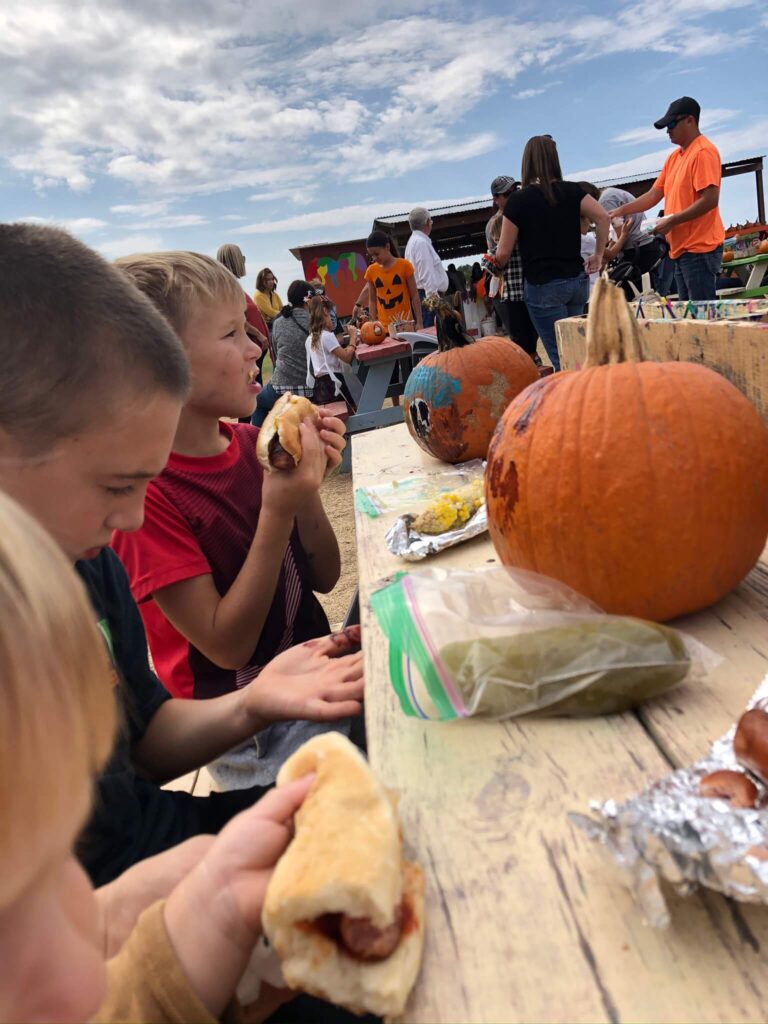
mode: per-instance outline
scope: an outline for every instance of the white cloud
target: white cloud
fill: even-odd
[[[165,228],[172,229],[194,227],[209,223],[208,219],[199,214],[183,214],[179,215],[169,215],[157,218],[147,217],[141,221],[124,225],[128,229],[148,230]]]
[[[229,214],[225,215],[222,215],[221,220],[235,222],[241,221],[245,219],[244,215],[240,214]]]
[[[429,209],[444,206],[473,202],[482,197],[473,196],[455,199],[445,199],[433,200],[419,198],[405,204],[403,200],[385,200],[301,214],[286,218],[258,222],[237,228],[239,234],[265,234],[330,227],[343,227],[365,223],[370,224],[375,218],[399,214],[416,206],[423,206]]]
[[[717,147],[724,162],[742,156],[753,156],[765,152],[768,147],[768,118],[761,118],[732,131],[715,132],[708,136]],[[669,144],[663,149],[658,149],[628,160],[567,173],[567,177],[573,180],[588,180],[597,182],[606,179],[650,173],[660,170],[672,148]]]
[[[75,218],[59,218],[30,215],[17,218],[18,220],[29,223],[44,225],[54,225],[62,227],[76,235],[85,235],[101,230],[108,226],[108,222],[98,218],[85,217]]]
[[[497,148],[506,130],[469,132],[461,120],[500,92],[525,100],[554,85],[546,77],[556,69],[622,52],[668,53],[684,59],[745,46],[751,37],[740,30],[713,29],[713,16],[747,7],[764,16],[761,0],[641,0],[563,21],[527,6],[518,14],[468,10],[452,0],[437,10],[429,0],[363,0],[351,6],[343,0],[326,0],[321,6],[290,0],[273,7],[251,0],[195,0],[184,7],[144,0],[81,0],[76,5],[58,0],[3,0],[0,10],[0,59],[3,69],[3,104],[0,110],[0,159],[43,191],[60,184],[80,193],[105,176],[141,191],[141,202],[121,204],[113,210],[119,217],[167,218],[169,204],[178,197],[249,188],[262,200],[309,202],[318,184],[378,181],[433,165],[450,164]],[[153,227],[174,226],[159,219]]]
[[[652,142],[657,142],[663,137],[662,133],[651,125],[625,131],[613,137],[610,141],[625,145],[634,145]],[[701,130],[708,135],[716,128],[731,121],[742,113],[738,110],[729,108],[718,108],[710,109],[704,108],[701,114]],[[665,111],[660,111],[659,117],[663,116]]]
[[[102,253],[105,257],[114,258],[141,252],[151,252],[163,250],[164,246],[162,236],[155,234],[132,234],[127,236],[106,241],[96,246],[97,250]]]
[[[166,213],[169,206],[168,201],[157,201],[144,203],[112,205],[109,210],[113,213],[138,216],[143,217],[158,216]]]

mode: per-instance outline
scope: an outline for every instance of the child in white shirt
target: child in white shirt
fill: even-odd
[[[307,365],[306,387],[314,389],[314,401],[319,405],[343,398],[352,413],[356,410],[356,403],[350,384],[357,390],[355,377],[351,369],[351,364],[355,356],[357,341],[356,333],[351,332],[349,345],[343,348],[332,331],[332,323],[328,302],[324,296],[316,296],[309,303],[310,333],[306,341]]]

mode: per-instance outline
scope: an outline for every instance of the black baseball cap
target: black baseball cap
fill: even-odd
[[[669,107],[665,115],[660,119],[654,122],[654,128],[659,129],[666,128],[672,122],[687,116],[693,116],[698,123],[701,109],[699,103],[691,97],[684,96],[672,102]]]

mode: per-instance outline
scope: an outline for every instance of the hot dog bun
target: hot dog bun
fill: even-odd
[[[267,891],[262,918],[265,933],[281,959],[284,981],[291,987],[313,994],[360,1014],[368,1012],[387,1017],[401,1015],[419,970],[423,941],[423,877],[419,866],[402,860],[402,844],[397,811],[385,788],[376,780],[363,756],[341,733],[328,733],[310,739],[283,766],[276,781],[278,786],[315,771],[317,777],[296,818],[294,839],[277,865]],[[403,927],[393,953],[380,959],[364,959],[345,948],[339,922],[358,924],[363,919],[381,933],[400,920]]]
[[[260,429],[256,444],[256,454],[259,461],[266,471],[288,468],[297,465],[301,457],[301,443],[299,429],[300,423],[306,419],[316,420],[317,408],[306,398],[286,393],[279,398],[269,413]],[[276,444],[287,454],[283,460],[277,459],[275,450]]]

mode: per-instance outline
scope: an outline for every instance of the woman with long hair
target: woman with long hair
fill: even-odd
[[[247,333],[256,340],[262,349],[262,355],[258,361],[260,370],[267,350],[271,348],[268,328],[260,311],[248,293],[244,290],[246,309]],[[240,247],[234,244],[224,244],[217,250],[216,259],[223,265],[240,281],[246,274],[246,263],[244,255]]]
[[[263,268],[258,274],[256,280],[256,288],[253,298],[271,331],[274,320],[279,316],[283,307],[283,303],[276,291],[277,279],[273,272],[268,268]]]
[[[516,242],[519,246],[525,279],[524,294],[530,315],[555,370],[561,369],[554,326],[558,319],[583,314],[589,295],[589,274],[600,269],[608,235],[609,217],[597,201],[585,193],[579,184],[563,180],[556,144],[549,135],[530,138],[524,150],[522,162],[522,189],[512,194],[506,203],[501,234],[495,256],[498,267],[504,267]],[[587,259],[586,269],[581,254],[581,215],[596,225],[596,251]]]
[[[309,319],[308,304],[315,294],[314,287],[306,280],[294,280],[289,287],[287,294],[288,301],[274,321],[272,332],[274,367],[271,379],[258,395],[256,408],[251,418],[251,424],[260,427],[280,395],[287,392],[311,398],[311,389],[306,388],[306,362],[305,343],[309,330]]]

